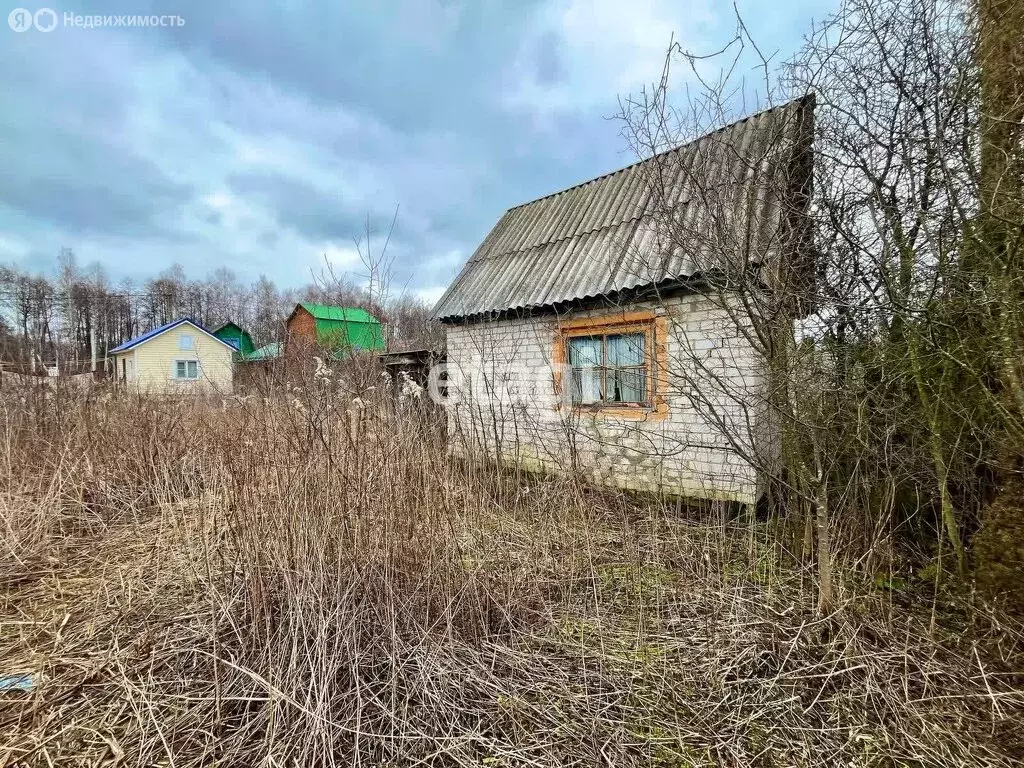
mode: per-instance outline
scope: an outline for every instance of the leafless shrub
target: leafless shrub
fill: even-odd
[[[704,214],[689,228],[672,200],[673,153],[662,155],[650,180],[651,215],[659,221],[670,251],[708,251],[735,268],[732,275],[696,286],[703,296],[720,304],[762,359],[769,383],[759,397],[747,398],[751,424],[766,412],[781,437],[778,455],[749,455],[760,471],[774,477],[773,512],[786,513],[798,535],[803,530],[802,554],[818,558],[821,603],[831,601],[829,570],[836,557],[873,579],[896,567],[893,544],[918,549],[918,565],[930,560],[937,587],[952,575],[968,590],[972,571],[983,575],[997,549],[995,568],[1006,573],[992,593],[1015,602],[1024,563],[1018,553],[994,544],[1014,531],[1020,516],[1001,503],[1000,532],[982,530],[983,548],[970,547],[999,488],[1018,488],[1022,442],[1020,270],[1010,265],[1019,260],[1024,203],[1021,194],[1021,15],[1015,4],[980,2],[845,0],[835,14],[810,32],[801,51],[781,69],[765,57],[741,19],[733,43],[709,58],[672,47],[662,79],[653,90],[623,102],[624,134],[641,157],[653,155],[753,111],[746,97],[757,92],[767,108],[794,98],[814,99],[814,144],[812,173],[793,196],[794,174],[764,177],[760,154],[743,168],[750,179],[761,173],[761,194],[787,201],[800,226],[788,228],[784,210],[766,245],[734,225],[744,209],[699,171],[691,171],[690,208],[696,200]],[[694,353],[672,386],[704,393],[714,372]],[[743,448],[712,396],[694,402]],[[677,95],[673,73],[681,64],[700,85]],[[780,249],[792,268],[764,269]],[[741,80],[751,70],[757,83]]]
[[[587,487],[567,478],[531,478],[448,456],[443,421],[429,402],[382,392],[358,398],[308,388],[271,398],[236,401],[160,401],[48,391],[31,400],[3,393],[3,633],[0,640],[3,674],[30,673],[33,691],[0,691],[0,752],[8,765],[125,764],[744,765],[1013,764],[1024,752],[1013,725],[1024,713],[1019,679],[1021,627],[959,604],[941,605],[935,617],[897,583],[866,592],[841,571],[836,576],[837,608],[819,617],[808,574],[791,567],[774,529],[738,530],[721,516],[688,522],[656,504]]]

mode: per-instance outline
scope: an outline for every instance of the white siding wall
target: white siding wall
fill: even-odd
[[[468,446],[522,461],[525,465],[555,470],[569,467],[575,455],[578,467],[599,482],[637,490],[659,490],[690,497],[755,502],[761,491],[759,474],[751,463],[764,402],[762,367],[757,355],[728,311],[706,297],[687,295],[652,303],[628,305],[623,311],[648,310],[666,318],[668,374],[662,388],[669,410],[662,419],[629,420],[604,413],[595,416],[564,407],[555,392],[552,360],[558,319],[553,316],[495,321],[447,327],[447,349],[450,381],[449,426],[454,448]],[[610,310],[594,310],[562,316],[561,320],[614,315]]]

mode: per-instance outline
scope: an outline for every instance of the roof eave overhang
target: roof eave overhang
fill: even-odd
[[[580,297],[552,303],[488,310],[465,314],[441,316],[434,318],[444,325],[459,325],[533,316],[565,314],[569,312],[600,308],[613,308],[638,302],[655,300],[672,295],[699,293],[712,287],[721,287],[721,277],[717,275],[696,273],[692,276],[671,279],[592,296]]]

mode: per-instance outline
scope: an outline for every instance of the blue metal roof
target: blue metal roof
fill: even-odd
[[[189,317],[178,319],[169,323],[162,325],[125,342],[118,346],[108,351],[108,354],[115,354],[127,351],[177,326],[187,323],[224,345],[234,350],[235,349],[232,345],[217,337],[207,329]]]

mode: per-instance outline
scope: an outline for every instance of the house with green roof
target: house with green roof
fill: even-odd
[[[254,344],[252,338],[248,332],[236,323],[230,321],[225,323],[212,332],[214,336],[232,346],[238,354],[239,359],[244,360],[248,358],[255,350]]]
[[[289,341],[326,348],[336,353],[345,352],[380,351],[385,347],[383,330],[379,320],[362,308],[323,305],[303,302],[298,304],[289,316],[286,326]]]

